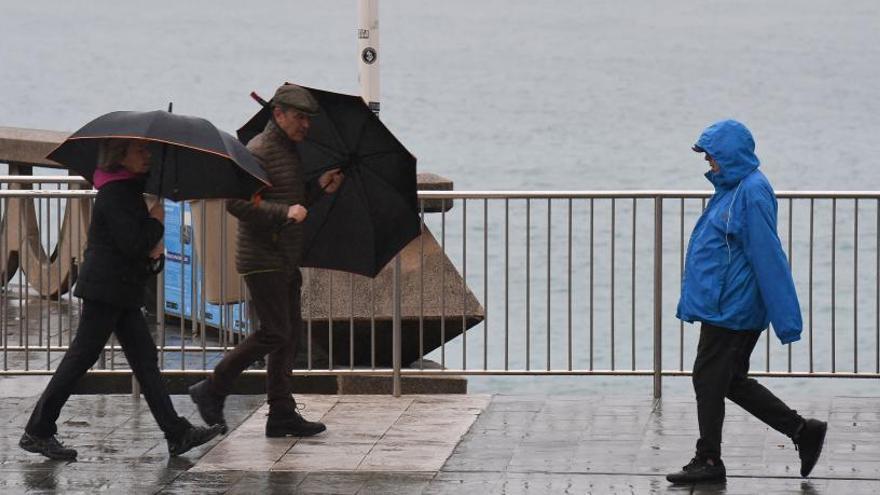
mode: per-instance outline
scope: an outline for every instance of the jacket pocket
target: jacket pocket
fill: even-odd
[[[718,315],[721,311],[720,305],[726,277],[727,267],[727,252],[723,245],[711,246],[705,245],[695,249],[689,261],[687,286],[691,302],[701,315]]]

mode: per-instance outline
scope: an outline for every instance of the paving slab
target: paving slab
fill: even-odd
[[[267,439],[262,435],[269,406],[263,406],[201,459],[191,471],[206,472],[225,470],[258,471],[345,472],[438,472],[462,437],[491,400],[490,396],[445,395],[440,397],[415,395],[396,398],[389,396],[322,396],[302,395],[297,397],[306,419],[323,421],[329,428],[326,432],[310,438]]]

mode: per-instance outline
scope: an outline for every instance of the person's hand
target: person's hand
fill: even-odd
[[[165,213],[164,205],[162,201],[159,201],[151,207],[149,211],[149,216],[159,221],[164,223]]]
[[[292,220],[296,223],[300,223],[306,219],[307,213],[307,209],[300,204],[290,205],[287,215],[287,218]]]
[[[337,191],[341,185],[345,177],[340,168],[336,168],[323,173],[318,179],[318,183],[321,189],[326,193],[331,194]]]
[[[160,258],[164,253],[164,243],[161,241],[154,246],[149,255],[150,259],[155,260]]]

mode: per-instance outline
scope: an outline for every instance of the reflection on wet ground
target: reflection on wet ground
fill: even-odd
[[[236,430],[180,459],[168,459],[165,443],[144,402],[125,395],[106,396],[74,396],[58,421],[62,440],[80,450],[80,459],[73,463],[52,462],[22,451],[15,445],[36,397],[6,397],[0,406],[0,492],[5,493],[268,493],[453,494],[536,493],[726,493],[877,494],[880,488],[880,398],[814,397],[791,400],[792,407],[830,422],[828,439],[821,459],[809,481],[798,477],[798,455],[790,441],[733,406],[728,409],[723,456],[729,473],[726,484],[691,487],[670,486],[663,477],[667,471],[676,470],[690,458],[697,430],[691,398],[668,398],[656,403],[644,397],[527,396],[402,396],[302,396],[306,417],[327,422],[329,432],[309,440],[265,439],[259,434],[263,420],[261,397],[232,396],[227,404],[228,416]],[[175,395],[174,402],[180,413],[199,421],[187,397]],[[449,427],[459,423],[436,412],[446,409],[451,418],[470,413],[469,428]],[[261,462],[255,453],[252,462],[235,451],[277,455],[277,461]],[[37,387],[20,387],[20,395],[40,393]],[[436,464],[433,453],[454,444]],[[431,461],[433,467],[419,467],[421,461]],[[400,452],[417,452],[407,458]]]

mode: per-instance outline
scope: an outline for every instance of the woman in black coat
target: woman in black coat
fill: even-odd
[[[128,362],[141,387],[152,414],[165,434],[170,454],[176,456],[208,441],[221,432],[219,427],[195,427],[175,412],[159,370],[156,345],[149,332],[141,309],[144,299],[145,284],[151,272],[161,270],[161,266],[164,208],[160,201],[148,211],[143,198],[145,175],[150,165],[150,153],[145,140],[107,139],[103,144],[93,182],[98,192],[94,205],[84,258],[74,294],[84,300],[76,336],[35,407],[19,444],[23,449],[54,459],[76,459],[77,451],[62,445],[56,438],[56,420],[77,382],[97,360],[112,332],[116,335]]]

